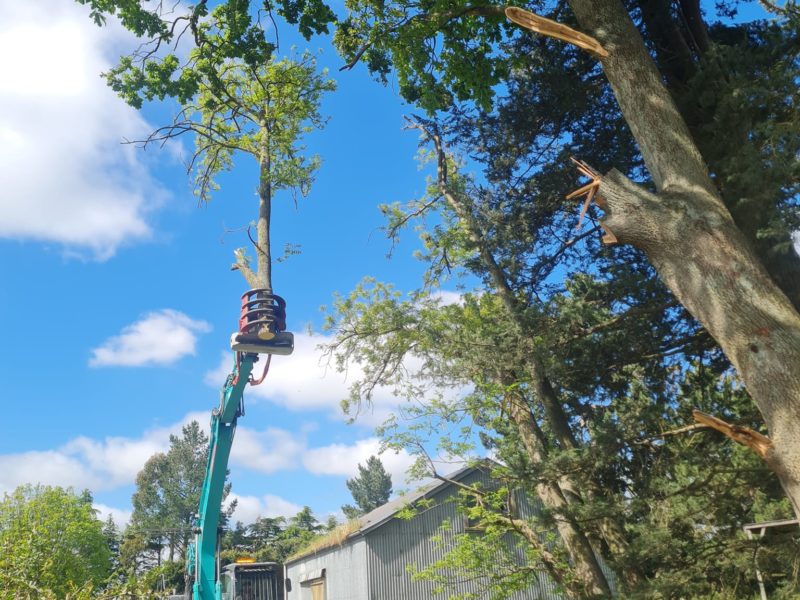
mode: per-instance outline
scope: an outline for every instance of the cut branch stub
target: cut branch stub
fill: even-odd
[[[692,411],[693,418],[699,423],[707,426],[723,434],[739,444],[747,446],[756,453],[759,457],[768,462],[770,454],[773,448],[772,441],[766,436],[750,428],[728,423],[718,418],[696,409]]]
[[[518,7],[509,7],[504,10],[507,18],[513,22],[525,28],[540,34],[567,42],[591,54],[597,58],[604,58],[609,56],[609,52],[594,38],[573,29],[567,26],[540,16]]]
[[[567,195],[565,199],[569,200],[586,196],[585,200],[582,206],[578,222],[575,229],[579,230],[583,220],[593,199],[594,199],[601,208],[604,208],[602,198],[597,193],[602,181],[602,176],[587,164],[571,156],[570,160],[575,163],[580,173],[585,176],[591,179],[591,182],[575,190]],[[607,245],[619,243],[616,237],[605,225],[601,224],[601,226],[605,232],[602,238],[602,242]]]

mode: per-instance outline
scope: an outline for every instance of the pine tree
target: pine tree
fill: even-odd
[[[387,502],[392,492],[392,484],[391,477],[386,471],[380,459],[373,455],[368,458],[365,466],[358,465],[359,474],[354,478],[347,480],[346,484],[357,506],[345,505],[341,508],[347,518],[354,519],[371,511]]]

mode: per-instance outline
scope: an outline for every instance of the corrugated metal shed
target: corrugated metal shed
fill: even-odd
[[[324,579],[326,600],[369,600],[368,590],[367,547],[366,540],[362,537],[348,540],[342,545],[329,548],[286,565],[286,576],[291,582],[291,590],[286,593],[287,600],[308,600],[312,598],[310,587],[311,582],[317,579]]]
[[[287,576],[291,581],[292,591],[287,594],[287,600],[310,600],[313,596],[299,583],[306,577],[325,569],[326,600],[408,600],[432,597],[435,585],[428,581],[412,581],[408,565],[424,567],[441,558],[453,544],[456,536],[465,533],[465,521],[457,510],[458,489],[449,482],[437,481],[391,502],[364,516],[340,544],[293,558],[286,563]],[[527,590],[513,595],[514,600],[558,600],[563,597],[556,592],[554,582],[543,572],[537,582]],[[452,480],[470,484],[479,483],[489,486],[488,468],[473,466],[464,468],[448,476]],[[432,503],[410,520],[397,519],[396,514],[402,508],[425,497]],[[451,593],[480,593],[485,582],[478,579],[461,581]],[[522,498],[518,503],[521,516],[529,516],[536,512],[535,506]],[[451,523],[450,529],[442,530],[441,526],[445,520]],[[441,537],[438,544],[431,540],[435,536]]]
[[[426,497],[432,501],[431,507],[421,512],[411,520],[390,519],[366,534],[371,585],[369,600],[404,600],[414,598],[431,598],[435,585],[429,581],[412,581],[408,571],[408,565],[415,565],[419,568],[429,565],[443,556],[454,545],[456,536],[464,534],[466,524],[462,515],[458,513],[456,499],[458,491],[452,484],[444,483],[427,492]],[[563,597],[555,591],[554,583],[543,573],[529,590],[512,595],[513,600],[557,600]],[[477,483],[491,484],[486,471],[471,468],[448,477],[469,485]],[[463,579],[456,585],[447,589],[452,593],[471,593],[480,595],[486,583],[483,579]],[[451,524],[449,529],[441,530],[440,526],[447,519]],[[432,542],[431,538],[436,535],[441,539],[436,543]]]

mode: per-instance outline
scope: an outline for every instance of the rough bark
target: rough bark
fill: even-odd
[[[720,199],[701,156],[626,10],[618,0],[569,0],[583,30],[595,36],[611,54],[600,61],[638,145],[658,193],[654,195],[613,170],[603,178],[599,191],[606,214],[603,223],[620,241],[642,249],[673,294],[712,335],[733,364],[765,420],[775,448],[772,465],[800,518],[800,319],[800,315],[771,278]]]
[[[788,297],[796,309],[800,311],[800,256],[796,253],[789,232],[779,239],[772,235],[761,237],[761,232],[769,228],[775,213],[763,209],[782,193],[780,186],[770,175],[768,165],[760,163],[760,152],[745,130],[734,127],[728,143],[736,146],[736,152],[751,157],[753,163],[748,166],[749,174],[746,180],[726,170],[725,160],[712,167],[718,189],[737,226],[751,243],[773,280]],[[693,135],[699,127],[702,136],[695,138],[702,155],[713,164],[715,153],[719,153],[719,141],[703,136],[702,127],[710,117],[710,109],[700,107],[697,102],[680,102],[681,98],[695,73],[700,60],[712,44],[697,0],[680,0],[679,23],[672,15],[673,3],[666,0],[638,0],[637,4],[660,72],[664,77],[670,91],[678,101],[678,108]],[[755,180],[765,182],[765,185],[754,184]],[[786,249],[776,249],[777,244]]]

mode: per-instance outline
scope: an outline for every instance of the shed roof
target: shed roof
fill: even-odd
[[[451,484],[447,481],[435,480],[395,499],[354,520],[339,526],[327,535],[318,539],[308,547],[286,560],[286,565],[295,562],[307,556],[312,555],[336,546],[342,546],[351,540],[377,528],[394,518],[397,513],[407,506],[421,499],[430,497]],[[445,479],[458,481],[478,469],[490,467],[497,464],[487,458],[476,463],[466,466],[447,475]]]

